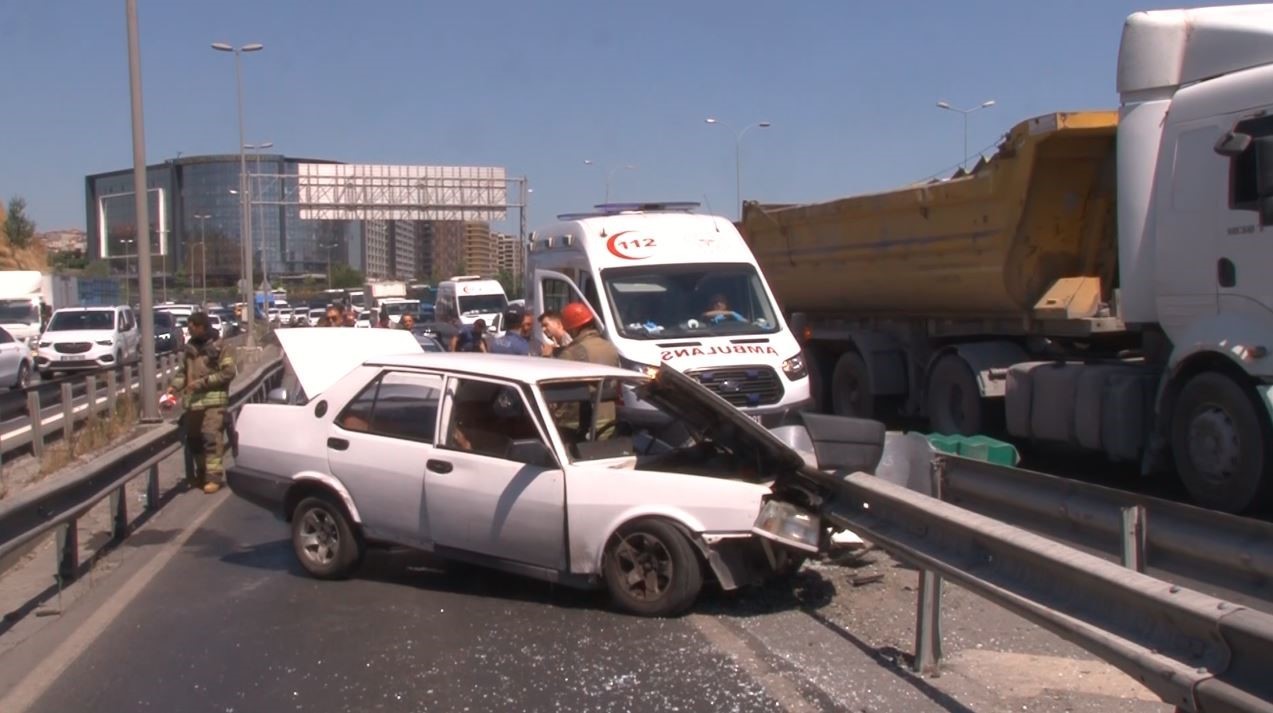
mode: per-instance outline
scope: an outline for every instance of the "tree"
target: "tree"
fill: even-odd
[[[25,216],[26,202],[21,196],[14,196],[9,201],[7,215],[4,222],[4,228],[10,244],[15,247],[25,248],[29,246],[35,232],[35,223]]]
[[[361,288],[365,283],[363,274],[350,266],[346,264],[333,264],[331,268],[331,282],[332,288]]]

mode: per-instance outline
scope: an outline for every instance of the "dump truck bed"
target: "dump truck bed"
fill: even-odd
[[[892,191],[813,204],[786,206],[745,205],[742,228],[784,311],[936,319],[1040,319],[1036,304],[1060,278],[1099,277],[1101,297],[1108,300],[1117,272],[1115,135],[1117,112],[1054,113],[1024,121],[1012,129],[994,156],[966,174]]]

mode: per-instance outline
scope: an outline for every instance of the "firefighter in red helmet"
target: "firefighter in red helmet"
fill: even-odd
[[[557,354],[558,358],[595,363],[617,367],[621,366],[618,352],[612,343],[600,334],[596,327],[592,311],[585,304],[578,302],[568,303],[562,310],[561,315],[562,325],[572,338],[571,343]]]

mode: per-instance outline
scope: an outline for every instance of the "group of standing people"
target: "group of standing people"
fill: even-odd
[[[479,318],[472,325],[461,328],[449,341],[448,350],[459,352],[476,352],[557,358],[597,363],[619,367],[620,361],[617,348],[598,331],[593,313],[584,303],[574,302],[566,305],[561,312],[548,311],[538,316],[543,338],[543,342],[537,345],[532,342],[535,319],[530,312],[513,310],[505,315],[505,324],[511,325],[502,335],[489,334],[485,320]]]

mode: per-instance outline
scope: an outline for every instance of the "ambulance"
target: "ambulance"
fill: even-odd
[[[569,301],[585,302],[597,318],[599,329],[617,348],[626,367],[636,369],[667,364],[687,374],[765,426],[778,425],[811,405],[809,379],[798,342],[787,326],[747,244],[729,219],[693,212],[698,203],[601,204],[594,213],[561,215],[557,222],[533,233],[528,241],[525,282],[528,302],[538,314],[548,310],[560,311]],[[536,340],[543,339],[536,320]]]
[[[480,318],[492,329],[496,328],[502,321],[503,314],[508,306],[507,296],[500,282],[496,280],[475,275],[452,276],[438,285],[435,306],[435,313],[437,321],[450,321],[457,318],[462,325],[471,325]]]

